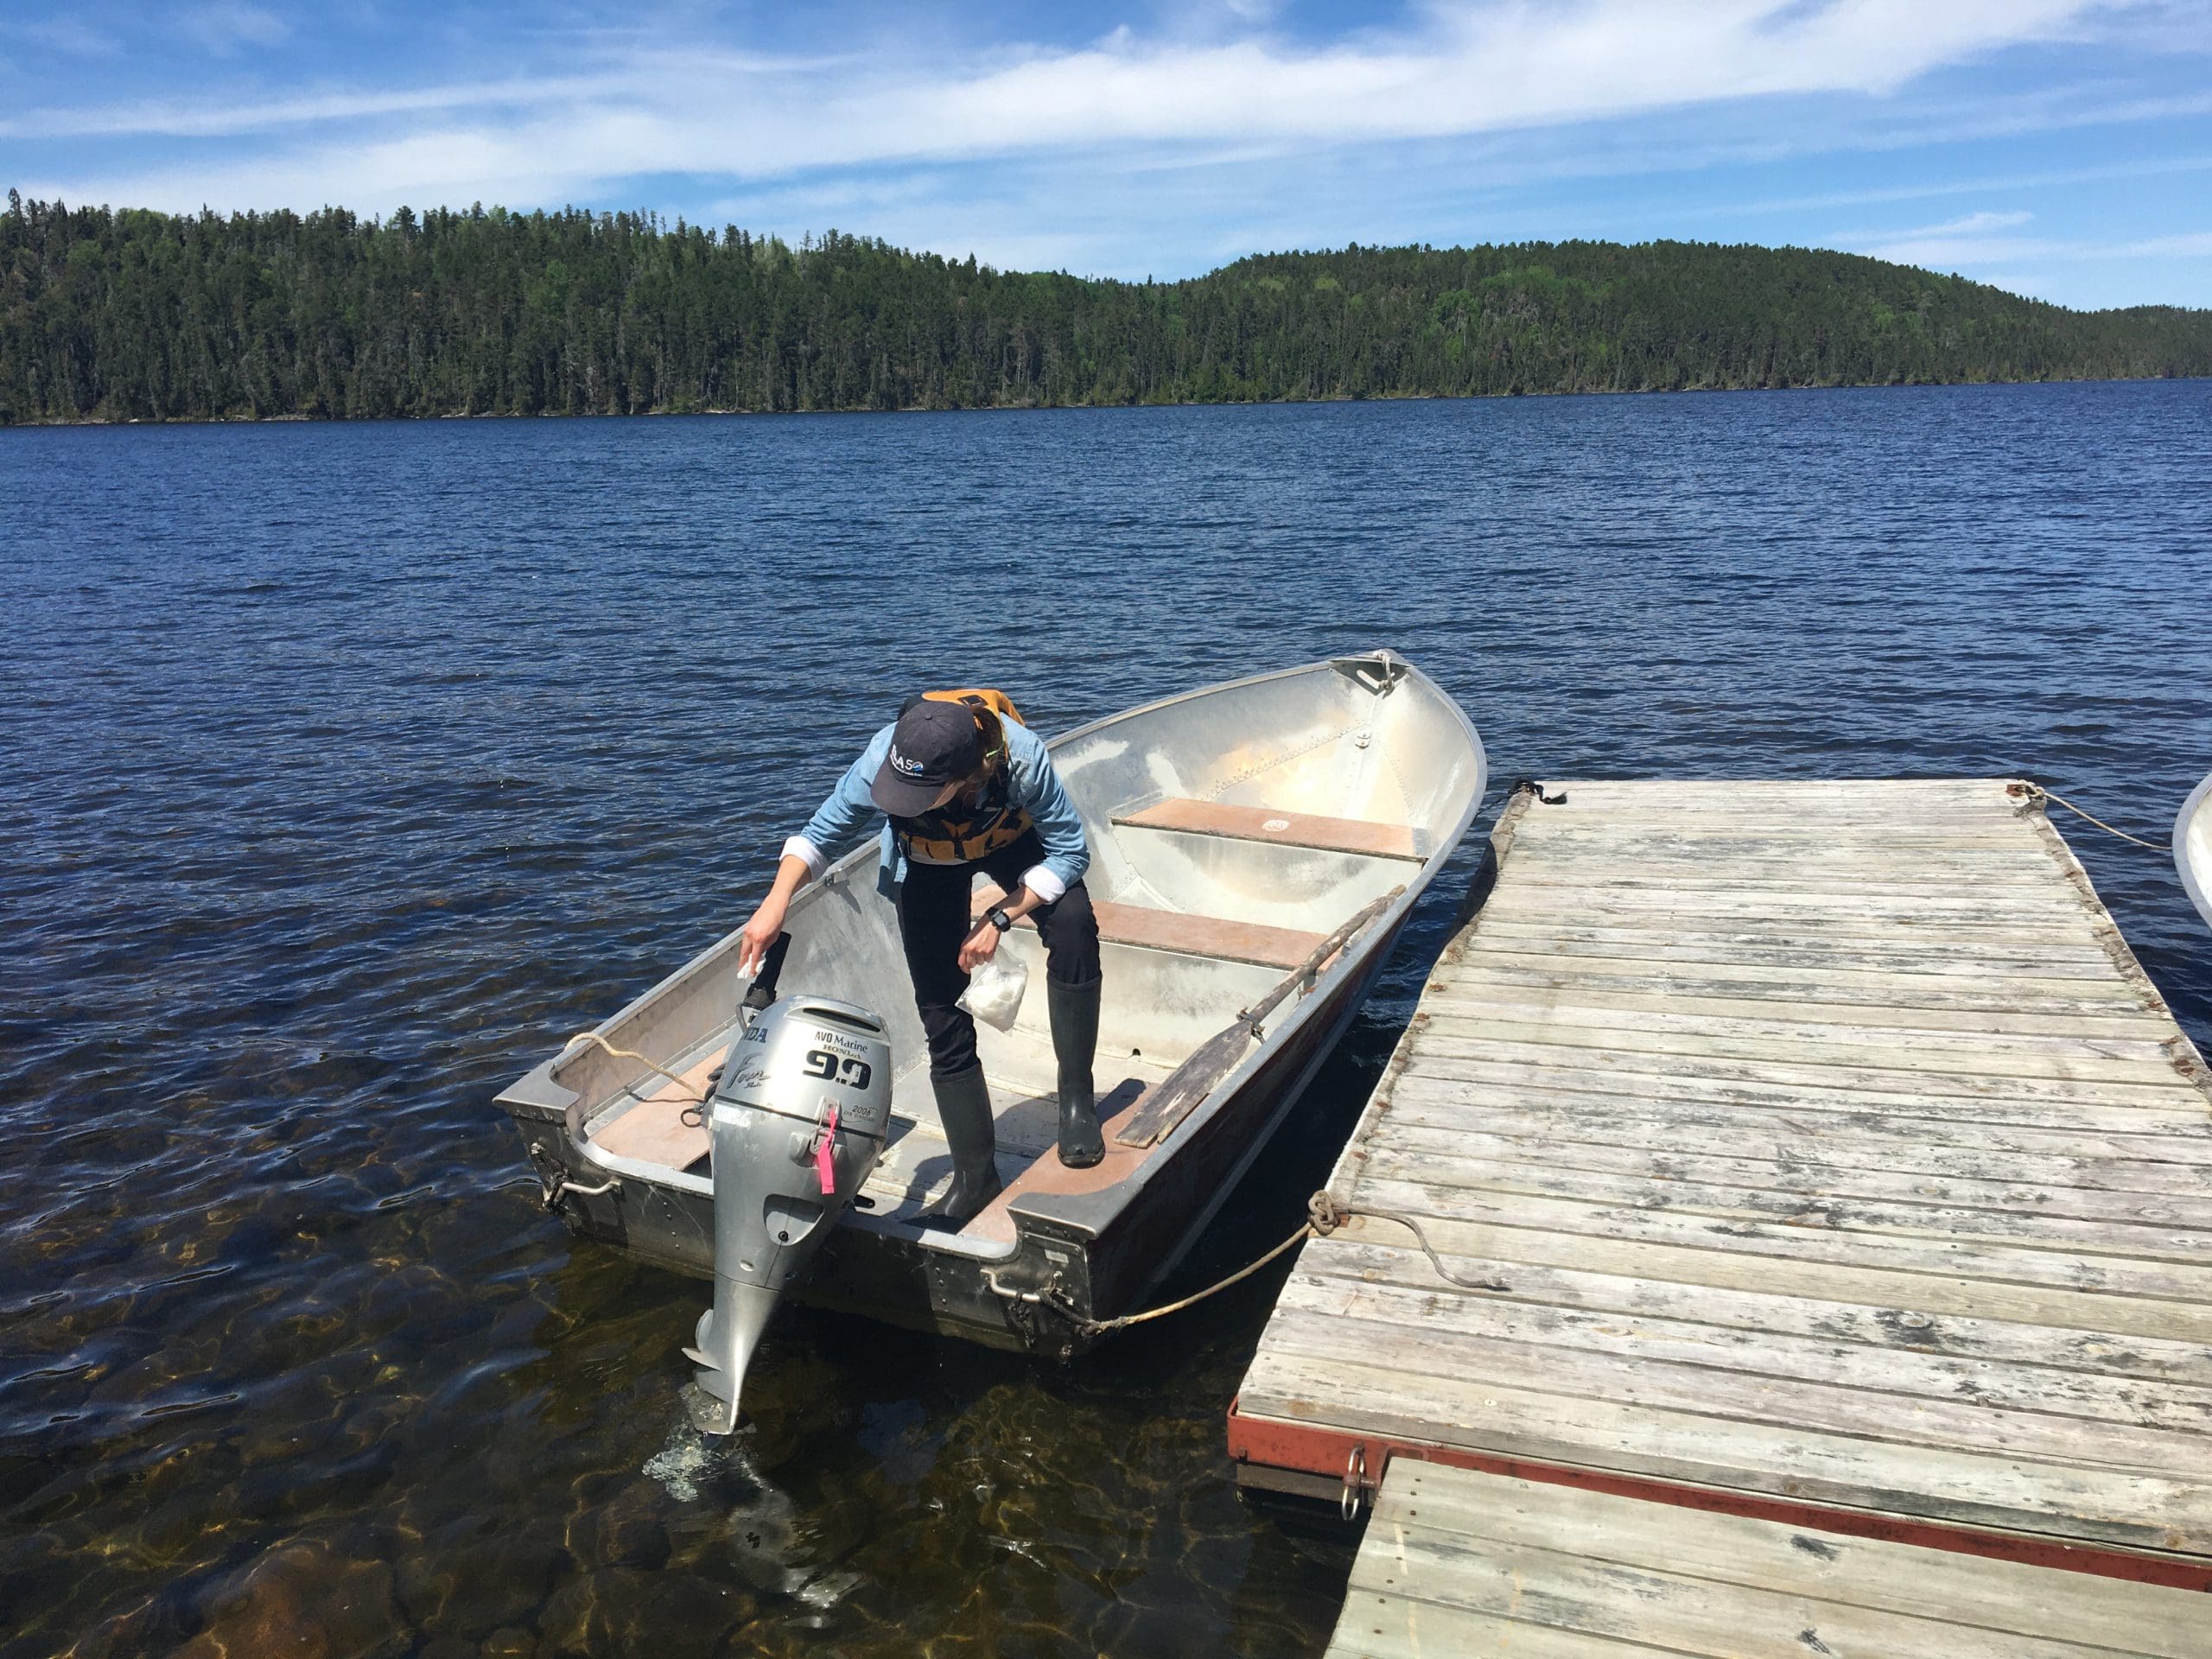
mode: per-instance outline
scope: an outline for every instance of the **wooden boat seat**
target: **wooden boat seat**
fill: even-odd
[[[1135,812],[1115,815],[1111,821],[1117,825],[1286,844],[1307,849],[1417,861],[1425,858],[1412,826],[1294,812],[1264,806],[1241,805],[1211,800],[1169,798]]]
[[[594,1145],[602,1152],[681,1171],[706,1158],[710,1138],[701,1109],[709,1092],[709,1076],[721,1065],[728,1048],[719,1043],[685,1071],[682,1085],[663,1081],[639,1103],[591,1137]]]
[[[652,1099],[632,1109],[592,1140],[599,1151],[682,1172],[707,1157],[710,1142],[709,1130],[686,1111],[683,1102]]]
[[[1287,970],[1301,966],[1325,941],[1322,933],[1093,899],[1103,941],[1160,950],[1175,954],[1251,963]],[[1002,890],[990,884],[977,889],[973,912],[977,916],[1005,896]],[[1026,917],[1018,925],[1034,927]]]

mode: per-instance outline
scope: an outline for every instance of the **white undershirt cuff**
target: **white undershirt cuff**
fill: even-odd
[[[1026,871],[1021,882],[1045,905],[1055,904],[1065,893],[1067,884],[1047,867],[1041,863]]]
[[[784,845],[782,856],[797,856],[808,865],[810,879],[818,878],[826,865],[826,860],[820,849],[802,834],[789,837]]]

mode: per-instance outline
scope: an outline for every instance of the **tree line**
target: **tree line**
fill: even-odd
[[[1255,255],[1188,281],[1136,283],[1000,270],[833,232],[800,244],[641,213],[444,209],[367,219],[343,210],[187,215],[22,200],[11,190],[0,225],[0,422],[925,409],[2192,376],[2212,374],[2212,312],[2160,307],[2082,313],[1961,279],[1839,252],[1675,242],[1374,248]]]

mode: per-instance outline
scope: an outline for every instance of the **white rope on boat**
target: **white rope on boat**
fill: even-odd
[[[2173,850],[2171,842],[2152,842],[2113,826],[2042,785],[2030,783],[2028,786],[2032,799],[2054,801],[2099,828],[2122,840],[2155,852],[2170,853]]]
[[[682,1075],[669,1070],[640,1052],[615,1047],[595,1031],[577,1033],[569,1040],[555,1064],[568,1058],[580,1044],[593,1044],[615,1058],[636,1060],[685,1090],[692,1103],[702,1105],[706,1103],[706,1096],[691,1092],[691,1087]]]
[[[1308,1204],[1309,1219],[1284,1241],[1247,1266],[1202,1290],[1162,1306],[1101,1321],[1081,1321],[1086,1333],[1097,1334],[1135,1325],[1184,1310],[1252,1275],[1308,1237],[1325,1236],[1355,1217],[1393,1222],[1410,1230],[1435,1271],[1448,1282],[1466,1289],[1494,1294],[1510,1294],[1510,1286],[1494,1280],[1472,1280],[1448,1269],[1416,1218],[1401,1212],[1354,1205],[1338,1199],[1325,1189],[1313,1194]]]
[[[1206,1288],[1170,1304],[1136,1313],[1099,1321],[1082,1321],[1084,1331],[1095,1334],[1128,1327],[1177,1313],[1206,1299],[1253,1274],[1315,1232],[1312,1223],[1303,1224],[1287,1238],[1250,1264]]]

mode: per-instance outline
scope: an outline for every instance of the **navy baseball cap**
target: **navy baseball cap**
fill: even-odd
[[[946,785],[968,778],[982,760],[982,738],[972,712],[966,704],[920,699],[902,712],[896,723],[889,752],[871,787],[872,798],[881,810],[893,817],[914,817],[931,809]]]

